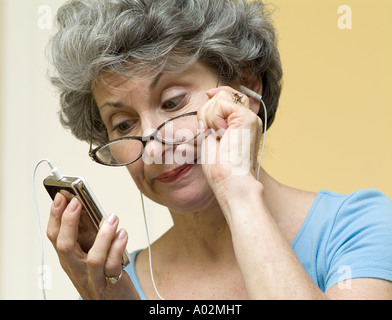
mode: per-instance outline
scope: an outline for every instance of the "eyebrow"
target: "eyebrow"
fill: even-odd
[[[161,71],[154,79],[149,86],[150,91],[151,90],[155,88],[163,74]]]
[[[101,109],[106,106],[108,106],[116,108],[120,108],[124,107],[124,104],[121,102],[113,102],[115,103],[109,102],[107,102],[105,103],[98,108]]]
[[[121,102],[107,102],[105,103],[98,108],[101,109],[106,106],[110,106],[116,108],[120,108],[124,107],[124,104]],[[157,85],[159,81],[163,74],[161,71],[154,79],[150,84],[149,86],[149,90],[153,90]]]

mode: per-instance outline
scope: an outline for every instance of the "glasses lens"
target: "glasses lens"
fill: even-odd
[[[143,153],[144,149],[144,143],[136,138],[130,137],[119,140],[116,140],[105,145],[95,151],[95,156],[99,162],[107,165],[116,166],[126,165],[138,160]],[[196,114],[192,113],[193,114],[187,114],[170,120],[160,127],[156,134],[155,138],[159,141],[168,144],[173,144],[175,145],[188,143],[194,140],[198,135],[198,122]],[[149,136],[147,142],[153,137]]]
[[[133,139],[126,139],[122,140],[115,141],[106,145],[99,149],[96,153],[96,157],[103,163],[109,165],[125,165],[131,163],[135,161],[139,158],[143,151],[143,144],[141,141]]]
[[[162,141],[166,143],[173,144],[179,144],[186,143],[192,141],[197,137],[198,133],[198,124],[197,115],[193,114],[189,115],[185,115],[171,120],[166,122],[164,126],[159,130],[158,134],[158,138]]]

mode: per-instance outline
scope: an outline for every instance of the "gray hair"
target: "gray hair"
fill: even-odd
[[[98,111],[92,92],[93,86],[103,72],[111,72],[128,77],[140,76],[162,72],[179,72],[187,68],[196,61],[202,61],[214,69],[224,82],[239,78],[244,71],[262,78],[263,86],[263,98],[267,107],[268,127],[273,123],[280,95],[282,74],[280,58],[277,48],[275,31],[270,18],[270,13],[261,1],[227,0],[71,0],[61,7],[57,14],[57,23],[58,31],[50,41],[51,58],[54,69],[51,79],[52,84],[59,90],[61,107],[60,120],[63,126],[69,129],[79,139],[100,144],[108,141],[107,133]],[[264,122],[264,114],[262,107],[259,115]]]

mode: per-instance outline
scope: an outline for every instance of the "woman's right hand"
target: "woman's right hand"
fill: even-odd
[[[50,217],[47,229],[47,235],[54,247],[58,255],[61,265],[71,280],[83,299],[139,299],[137,292],[130,278],[127,273],[122,271],[122,257],[128,240],[128,236],[126,231],[122,229],[117,232],[117,228],[120,220],[114,215],[108,217],[103,221],[94,241],[87,248],[85,244],[79,244],[78,237],[79,222],[82,211],[82,206],[78,200],[74,198],[68,203],[64,196],[58,193],[53,202],[50,212]],[[123,272],[119,281],[113,284],[105,279],[105,275],[109,277],[119,276]]]

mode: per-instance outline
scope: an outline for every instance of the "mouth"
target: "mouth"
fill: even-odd
[[[170,171],[164,173],[156,177],[155,179],[163,183],[167,183],[176,182],[182,179],[192,168],[195,164],[184,164]]]

